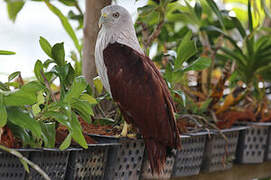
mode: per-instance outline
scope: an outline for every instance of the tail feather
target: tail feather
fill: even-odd
[[[160,174],[162,171],[166,160],[167,150],[168,148],[162,144],[151,139],[145,139],[145,145],[147,150],[149,162],[150,162],[150,168],[151,166],[152,175],[155,171],[155,173]]]

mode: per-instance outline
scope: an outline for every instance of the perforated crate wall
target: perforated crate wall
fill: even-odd
[[[70,151],[62,151],[55,149],[56,150],[51,149],[53,150],[32,151],[30,155],[30,160],[36,164],[45,171],[50,178],[56,180],[61,180],[65,178],[65,175],[68,162],[69,155]],[[30,169],[30,174],[26,173],[26,179],[36,180],[43,179],[41,175],[35,170],[31,168]]]
[[[165,166],[164,167],[163,171],[159,175],[156,173],[155,172],[152,176],[150,165],[147,154],[147,153],[145,150],[144,159],[142,164],[141,175],[141,179],[169,179],[171,176],[174,163],[175,157],[176,152],[169,157],[166,158]]]
[[[172,177],[177,177],[195,175],[199,173],[203,157],[204,149],[206,141],[206,134],[201,134],[203,135],[198,135],[192,136],[188,138],[182,138],[182,148],[179,152],[178,150],[177,152],[174,165],[173,168]]]
[[[109,154],[108,161],[106,166],[106,170],[105,179],[108,180],[138,180],[139,178],[142,163],[143,159],[144,151],[145,148],[143,140],[120,139],[119,140],[115,140],[121,144],[122,145],[116,147],[116,146],[113,147],[109,149]]]
[[[237,156],[236,162],[241,163],[259,163],[263,162],[264,158],[264,154],[265,152],[267,139],[268,133],[268,127],[266,126],[257,126],[259,127],[254,127],[241,131],[240,134],[236,156]]]
[[[201,168],[203,171],[211,172],[216,171],[230,169],[232,166],[233,160],[235,159],[235,155],[238,139],[239,134],[239,130],[234,129],[230,131],[229,130],[225,131],[222,130],[223,134],[227,137],[228,141],[228,144],[221,134],[217,133],[213,134],[209,137],[208,135],[207,138],[207,142],[205,148],[202,165]]]
[[[77,150],[71,151],[71,152],[67,169],[66,176],[65,180],[103,180],[105,171],[105,166],[107,158],[107,154],[109,146],[98,146],[92,145],[94,146],[89,146],[88,149]]]
[[[265,157],[265,161],[270,161],[271,159],[271,127],[269,127],[268,131],[268,135],[266,148]]]
[[[18,158],[8,153],[1,151],[0,152],[0,179],[3,180],[24,180],[26,172],[22,164]],[[24,157],[28,158],[29,152],[21,152]]]

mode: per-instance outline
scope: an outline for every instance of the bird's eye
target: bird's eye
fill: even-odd
[[[118,12],[114,12],[116,13],[113,13],[113,17],[115,18],[118,18],[119,17],[119,13]]]

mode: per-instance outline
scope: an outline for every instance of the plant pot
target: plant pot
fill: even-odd
[[[166,158],[165,166],[164,167],[163,171],[159,175],[156,173],[152,174],[149,161],[148,158],[146,150],[144,154],[144,159],[142,165],[141,174],[141,178],[139,179],[169,179],[171,176],[174,163],[176,152],[176,151],[169,157]]]
[[[78,148],[72,148],[70,155],[66,173],[66,177],[65,180],[84,179],[94,179],[101,180],[104,178],[106,162],[107,162],[108,153],[108,149],[113,146],[119,144],[94,144],[88,146],[88,149]]]
[[[237,156],[236,162],[239,163],[245,164],[250,163],[261,163],[264,161],[264,157],[265,153],[268,134],[269,126],[267,123],[247,123],[245,124],[251,127],[241,131],[238,143],[237,152],[236,156]]]
[[[177,150],[175,161],[173,168],[172,177],[181,177],[186,176],[197,175],[200,171],[200,167],[202,162],[204,150],[205,145],[206,141],[207,132],[198,132],[200,133],[195,133],[187,134],[191,137],[181,138],[182,142],[182,149],[178,151]]]
[[[18,158],[11,154],[4,151],[0,150],[0,175],[1,179],[6,180],[24,180],[26,172],[22,164]],[[28,158],[29,154],[29,150],[25,149],[15,149],[18,151],[24,156],[27,158]]]
[[[201,168],[202,171],[208,172],[219,171],[229,169],[232,167],[233,161],[235,158],[236,149],[238,140],[239,132],[241,130],[245,128],[243,127],[232,127],[234,128],[221,130],[221,131],[226,137],[228,141],[228,144],[227,142],[222,136],[219,131],[215,130],[208,136],[207,135],[207,140],[206,144],[202,163]]]
[[[100,142],[107,143],[120,143],[120,146],[114,146],[109,148],[108,155],[108,161],[107,161],[105,170],[106,172],[104,179],[107,180],[138,180],[139,178],[142,163],[143,159],[144,151],[145,148],[144,141],[140,139],[139,140],[124,138],[118,138],[110,136],[95,135],[91,135],[91,137]]]
[[[36,149],[30,152],[29,159],[31,161],[38,165],[51,179],[55,179],[60,180],[65,178],[66,168],[67,168],[68,160],[70,152],[69,150],[62,151],[58,149],[51,149],[46,148],[42,149]],[[43,177],[35,170],[31,168],[30,169],[30,174],[26,173],[26,179],[43,179]]]

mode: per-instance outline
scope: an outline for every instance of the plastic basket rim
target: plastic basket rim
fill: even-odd
[[[246,122],[248,121],[244,122],[239,122],[241,121],[237,122],[237,124],[249,126],[247,127],[251,128],[251,126],[271,126],[271,122]]]
[[[40,152],[44,151],[53,152],[64,152],[78,150],[85,150],[84,148],[80,147],[70,147],[64,150],[60,150],[59,148],[11,148],[9,149],[15,150],[21,152],[37,152],[41,151]],[[118,143],[101,143],[97,144],[88,144],[88,147],[98,147],[115,146],[119,146],[122,144]],[[5,152],[7,151],[1,150],[0,151],[1,152]]]

